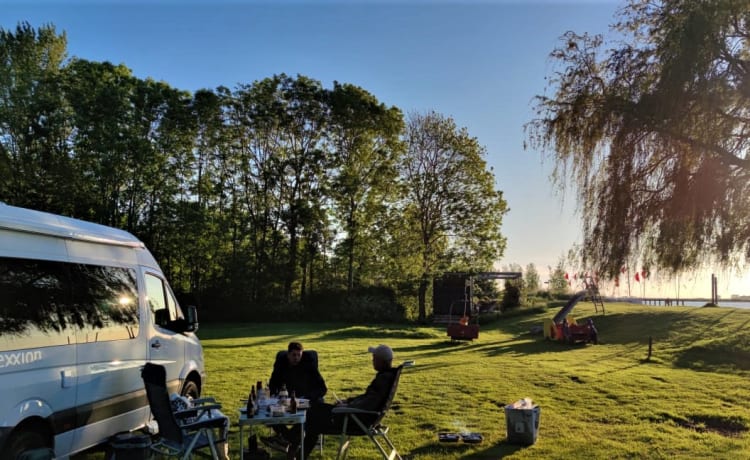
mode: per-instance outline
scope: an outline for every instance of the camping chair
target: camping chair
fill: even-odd
[[[213,415],[212,411],[217,411],[221,406],[217,404],[204,404],[173,413],[166,385],[166,372],[163,366],[150,363],[146,363],[141,374],[144,381],[147,396],[151,411],[159,427],[160,438],[157,443],[151,445],[151,449],[163,455],[185,459],[189,458],[194,454],[202,455],[216,460],[220,459],[217,443],[226,442],[228,423],[227,417]],[[206,449],[210,449],[210,455],[206,452],[199,452]],[[208,397],[205,402],[212,401]],[[218,429],[219,435],[215,434]]]
[[[397,367],[395,377],[388,397],[381,411],[370,411],[346,407],[336,407],[332,410],[332,414],[343,414],[344,418],[337,459],[346,459],[351,436],[367,436],[379,451],[385,460],[402,459],[394,445],[388,437],[388,427],[380,424],[389,410],[396,392],[403,368],[414,364],[410,361]],[[387,445],[390,451],[386,451],[385,447],[376,438],[381,438]],[[365,423],[369,417],[376,416],[371,422]]]

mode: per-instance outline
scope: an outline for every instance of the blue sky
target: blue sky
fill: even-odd
[[[545,79],[554,70],[548,56],[565,31],[607,33],[621,2],[605,0],[573,1],[482,1],[352,0],[348,1],[132,0],[0,0],[0,28],[13,29],[19,21],[28,21],[35,27],[49,23],[67,34],[69,55],[91,60],[126,64],[140,78],[150,77],[188,91],[249,83],[279,73],[307,75],[330,88],[334,80],[360,85],[386,104],[397,106],[406,112],[434,110],[452,118],[487,148],[487,160],[511,209],[502,226],[509,245],[499,265],[534,263],[545,281],[550,267],[579,239],[579,220],[574,214],[574,197],[570,193],[563,202],[549,183],[550,162],[543,163],[541,153],[523,149],[523,125],[533,117],[533,97],[545,92]],[[710,295],[710,275],[701,274],[682,277],[681,294]],[[750,274],[740,283],[720,274],[720,295],[750,294]],[[663,295],[675,295],[674,281],[659,288]],[[657,295],[655,283],[646,293]]]

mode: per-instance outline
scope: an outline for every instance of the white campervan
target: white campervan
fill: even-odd
[[[194,307],[188,307],[184,315],[156,261],[141,241],[125,231],[61,216],[6,205],[0,202],[0,396],[0,457],[14,459],[25,450],[46,447],[54,449],[57,458],[64,458],[107,440],[111,435],[143,427],[151,417],[140,372],[146,360],[166,366],[169,390],[198,397],[205,377],[202,348],[195,334],[197,323]]]

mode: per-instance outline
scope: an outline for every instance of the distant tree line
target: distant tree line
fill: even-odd
[[[161,264],[179,298],[199,306],[205,319],[291,318],[369,320],[426,319],[429,314],[430,281],[445,270],[488,270],[506,248],[500,225],[508,207],[484,159],[486,149],[451,119],[435,112],[403,114],[400,109],[384,105],[374,96],[356,85],[334,82],[332,89],[309,77],[277,75],[247,84],[188,92],[172,88],[168,83],[135,77],[127,66],[67,57],[65,32],[58,34],[52,24],[36,29],[24,22],[12,30],[0,30],[0,199],[7,204],[48,211],[122,228],[144,240]]]

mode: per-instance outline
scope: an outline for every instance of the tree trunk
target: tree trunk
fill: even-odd
[[[418,321],[422,323],[426,321],[426,293],[429,286],[429,280],[426,272],[422,277],[419,285],[418,294],[418,306],[419,310]]]
[[[350,201],[350,212],[347,220],[348,228],[347,227],[348,235],[348,262],[347,270],[348,268],[347,277],[347,290],[349,294],[353,290],[354,278],[354,259],[356,227],[355,214],[356,204]]]
[[[297,231],[298,228],[296,215],[293,216],[289,226],[289,249],[287,270],[284,285],[284,299],[288,302],[292,300],[292,287],[296,278],[296,272],[298,260],[297,253],[298,238]],[[296,208],[291,212],[296,213]]]

